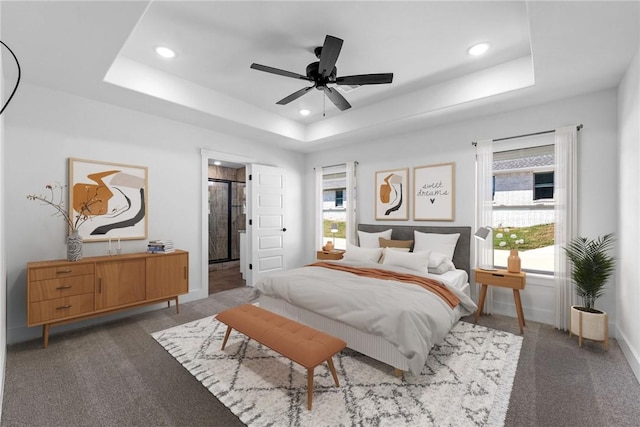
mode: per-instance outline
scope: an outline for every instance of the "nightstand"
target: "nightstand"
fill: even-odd
[[[338,260],[342,259],[345,251],[344,250],[340,250],[324,251],[320,250],[322,251],[317,251],[316,259],[321,260]]]
[[[526,282],[526,273],[522,272],[518,273],[511,273],[506,270],[491,270],[475,269],[475,280],[477,284],[482,284],[478,307],[474,321],[476,322],[482,311],[484,304],[488,285],[513,289],[514,298],[519,324],[521,335],[525,325],[525,321],[521,303],[520,295],[519,291],[525,288]]]

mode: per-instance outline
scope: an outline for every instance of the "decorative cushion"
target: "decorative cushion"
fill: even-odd
[[[358,230],[359,246],[362,248],[380,248],[379,239],[381,237],[385,239],[391,239],[392,229],[390,229],[380,232],[371,233]]]
[[[405,248],[410,249],[413,245],[413,240],[391,240],[380,237],[378,238],[379,242],[379,246],[383,248],[389,247],[392,248]]]
[[[427,273],[429,260],[430,251],[416,252],[405,252],[394,250],[391,248],[384,248],[384,259],[382,263],[385,265],[389,265],[402,267],[419,272],[423,274]]]
[[[460,235],[459,233],[447,234],[424,233],[414,230],[414,237],[415,243],[414,248],[414,252],[429,251],[439,253],[445,255],[450,260],[452,260],[456,245]]]
[[[382,252],[382,248],[365,248],[347,244],[347,248],[344,254],[342,259],[345,261],[362,262],[373,262],[377,263],[381,256]]]

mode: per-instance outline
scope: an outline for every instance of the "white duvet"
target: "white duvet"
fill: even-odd
[[[410,370],[415,374],[420,374],[432,345],[439,343],[447,334],[460,317],[474,312],[477,306],[465,293],[443,280],[444,284],[457,295],[460,300],[459,307],[454,310],[440,297],[417,285],[387,280],[368,278],[341,271],[320,267],[307,266],[272,275],[259,281],[255,286],[257,292],[275,298],[282,299],[292,304],[334,320],[341,322],[368,333],[381,336],[395,346],[407,359]],[[418,274],[414,271],[402,268],[369,263],[348,263],[354,267],[381,268],[409,274]]]

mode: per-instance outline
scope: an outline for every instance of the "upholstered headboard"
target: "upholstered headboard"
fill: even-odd
[[[414,240],[414,230],[426,233],[451,234],[456,233],[460,234],[453,256],[453,262],[457,269],[465,270],[470,278],[470,249],[471,227],[465,226],[416,226],[400,225],[378,224],[358,224],[358,230],[369,232],[378,232],[390,229],[393,229],[392,234],[392,239],[397,240]]]

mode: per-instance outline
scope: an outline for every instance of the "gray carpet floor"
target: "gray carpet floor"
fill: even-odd
[[[214,397],[151,337],[151,333],[217,313],[225,309],[251,300],[251,291],[248,287],[213,294],[207,299],[180,305],[180,314],[176,314],[174,307],[156,310],[99,325],[57,334],[54,327],[48,349],[42,349],[40,339],[10,346],[7,356],[4,397],[0,426],[243,426],[241,422]],[[616,341],[611,339],[609,351],[605,351],[601,344],[586,342],[582,349],[578,347],[577,339],[546,325],[527,321],[522,349],[506,420],[506,426],[640,426],[640,387]],[[503,316],[481,316],[478,324],[518,334],[518,319]],[[473,321],[472,316],[462,320]]]

